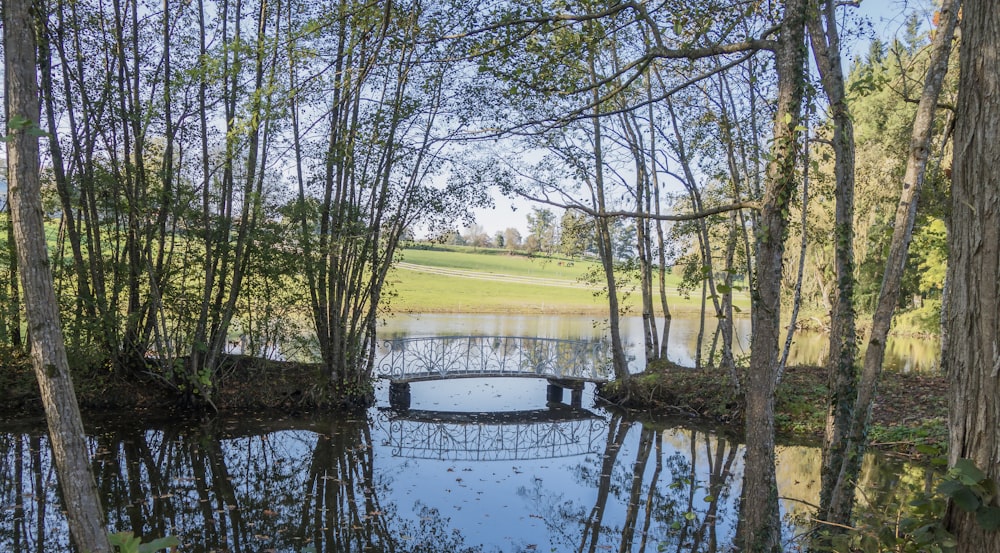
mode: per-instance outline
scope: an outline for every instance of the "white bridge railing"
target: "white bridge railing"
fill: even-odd
[[[379,363],[379,376],[395,383],[475,377],[528,377],[587,382],[607,382],[611,373],[610,347],[605,340],[571,340],[531,337],[491,336],[443,336],[422,338],[399,338],[385,341],[386,352]]]

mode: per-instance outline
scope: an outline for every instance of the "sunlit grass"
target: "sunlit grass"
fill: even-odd
[[[426,268],[414,270],[405,265],[391,272],[387,285],[396,294],[391,301],[392,312],[540,313],[605,313],[609,305],[603,290],[604,281],[598,261],[539,256],[511,255],[501,250],[475,250],[468,248],[449,247],[430,249],[405,249],[402,262]],[[679,277],[667,274],[668,299],[671,311],[688,312],[700,310],[700,296],[686,297],[678,293]],[[619,288],[621,307],[634,314],[641,312],[641,298],[637,287],[623,280]],[[458,272],[469,271],[476,275],[438,274],[426,272],[439,269]],[[737,294],[736,304],[745,311],[749,303],[745,294]],[[588,283],[584,278],[589,272],[597,277],[593,283]],[[546,286],[530,279],[545,279]],[[659,297],[653,300],[659,313]]]

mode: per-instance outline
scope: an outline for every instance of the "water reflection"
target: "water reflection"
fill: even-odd
[[[381,339],[427,336],[469,335],[533,336],[576,340],[605,338],[607,334],[604,321],[590,316],[546,315],[440,314],[400,314],[389,320],[378,332]],[[885,355],[885,369],[907,372],[933,371],[939,368],[940,343],[936,337],[890,336]],[[676,314],[672,320],[668,353],[669,359],[683,366],[694,366],[698,332],[698,317],[687,314]],[[824,365],[828,350],[829,335],[820,332],[796,331],[788,364]],[[622,319],[622,334],[628,344],[633,370],[641,370],[643,361],[642,322],[640,317],[627,317]],[[748,316],[735,319],[734,356],[738,359],[749,355],[750,322]],[[706,356],[710,353],[715,320],[707,318],[703,352]],[[867,343],[861,340],[858,346],[865,348]]]
[[[579,449],[568,455],[504,455],[507,436],[496,438],[518,419],[481,415],[462,421],[457,413],[420,412],[391,419],[382,411],[371,411],[368,420],[318,419],[220,419],[205,423],[149,422],[106,420],[90,426],[89,439],[95,470],[111,527],[147,536],[178,535],[188,552],[314,551],[647,551],[710,552],[725,549],[735,536],[742,469],[742,446],[729,437],[709,429],[664,426],[639,422],[615,413],[560,421],[550,414],[535,413],[538,438],[550,430],[561,448],[575,440]],[[44,426],[38,423],[0,427],[0,550],[17,553],[72,550],[61,509]],[[815,500],[819,452],[815,448],[797,447],[779,451],[778,481],[790,537],[795,517],[801,519]],[[432,455],[405,454],[392,424],[451,425],[452,439],[463,421],[466,430],[493,425],[475,444],[476,456],[460,454],[461,442],[451,439]],[[883,504],[904,504],[908,494],[927,484],[922,470],[904,464],[869,461],[865,469],[865,498]],[[590,424],[586,433],[554,425]],[[523,446],[518,452],[544,452]],[[488,453],[491,442],[501,448]]]
[[[605,422],[604,418],[584,409],[553,403],[548,409],[496,413],[410,410],[390,415],[386,443],[394,456],[443,460],[484,461],[510,461],[546,459],[599,453],[599,435]]]

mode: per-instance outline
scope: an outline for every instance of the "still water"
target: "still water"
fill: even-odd
[[[642,551],[724,551],[734,537],[742,478],[743,447],[734,438],[716,430],[673,421],[646,424],[593,406],[592,396],[584,399],[584,409],[545,404],[544,380],[471,379],[455,383],[414,383],[412,410],[398,415],[377,407],[360,419],[272,417],[219,418],[201,422],[140,420],[130,417],[89,420],[87,426],[93,464],[111,528],[149,536],[178,535],[186,552],[421,551],[425,552]],[[0,423],[0,552],[71,551],[42,421]],[[819,451],[809,446],[780,447],[776,467],[787,539],[801,533],[808,505],[817,502]],[[880,504],[905,504],[907,495],[928,486],[921,468],[889,460],[870,458],[864,472],[865,497]],[[482,414],[495,408],[507,410],[502,414]]]
[[[414,336],[468,335],[531,336],[568,339],[583,339],[604,338],[608,334],[606,321],[590,316],[533,315],[419,314],[415,315],[399,315],[387,321],[380,331],[380,337],[387,338]],[[885,369],[907,372],[934,371],[939,367],[940,341],[935,337],[913,337],[891,336],[887,343],[884,365]],[[694,366],[700,323],[698,317],[691,314],[680,314],[672,319],[668,347],[668,359],[682,366]],[[789,365],[823,365],[828,354],[828,334],[814,331],[796,331],[788,361]],[[629,347],[633,370],[641,370],[644,358],[641,317],[624,317],[621,324],[622,334]],[[750,322],[748,316],[735,319],[736,341],[733,354],[737,359],[749,356]],[[703,356],[707,357],[715,328],[715,318],[707,317],[703,334]],[[861,342],[862,350],[867,343]]]
[[[546,382],[527,379],[468,379],[413,384],[410,410],[399,413],[387,410],[387,385],[378,386],[376,407],[354,419],[327,416],[301,417],[267,414],[200,421],[141,420],[133,415],[86,420],[93,465],[111,529],[148,537],[178,536],[185,552],[317,552],[372,551],[469,552],[726,551],[735,533],[742,480],[743,445],[718,428],[695,426],[684,420],[640,421],[595,406],[592,386],[586,388],[582,408],[546,403]],[[14,553],[71,551],[43,420],[0,421],[0,551]],[[599,336],[604,330],[590,318],[468,317],[450,315],[411,317],[390,323],[383,336],[442,334],[493,334],[580,338]],[[808,506],[818,501],[819,449],[805,446],[785,446],[778,449],[777,477],[786,538],[791,541],[807,526]],[[881,506],[906,504],[909,496],[931,485],[923,468],[872,456],[867,459],[863,475],[862,500]],[[672,330],[671,353],[680,361],[686,353],[673,345],[690,340],[680,324]]]

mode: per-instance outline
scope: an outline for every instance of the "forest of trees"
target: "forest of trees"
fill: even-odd
[[[217,369],[235,335],[252,355],[289,336],[308,336],[304,349],[321,367],[329,406],[364,407],[371,399],[376,329],[393,296],[386,283],[403,241],[417,224],[442,236],[497,191],[535,201],[528,237],[503,232],[503,243],[541,251],[594,252],[603,266],[615,376],[629,378],[620,329],[619,288],[623,261],[640,284],[646,360],[664,357],[671,318],[662,272],[675,261],[696,284],[721,327],[721,365],[745,403],[747,453],[740,530],[740,545],[749,552],[781,548],[774,466],[774,397],[784,369],[780,353],[790,307],[806,300],[828,312],[830,387],[819,518],[835,529],[849,525],[871,406],[893,313],[899,307],[920,308],[931,330],[942,324],[953,405],[951,465],[968,461],[983,471],[975,485],[995,485],[998,473],[997,312],[997,274],[996,97],[998,10],[989,0],[963,2],[960,61],[951,54],[959,18],[958,0],[912,17],[899,37],[872,40],[865,57],[845,67],[846,42],[858,40],[853,3],[827,0],[660,2],[464,2],[460,0],[320,3],[295,0],[201,0],[189,2],[35,0],[4,3],[4,39],[8,183],[0,251],[0,342],[5,352],[39,351],[46,321],[56,323],[72,372],[154,378],[191,405],[211,406]],[[964,551],[996,551],[997,499],[983,491],[969,514],[952,507],[946,521]],[[744,366],[732,356],[735,278],[745,278],[752,300],[752,353]],[[42,216],[30,251],[21,209]],[[55,284],[50,297],[36,294],[47,267]],[[58,363],[35,358],[40,384]],[[866,355],[859,356],[858,327],[869,328]],[[22,193],[41,205],[18,204]]]

